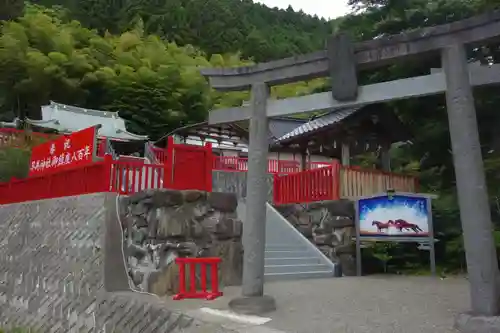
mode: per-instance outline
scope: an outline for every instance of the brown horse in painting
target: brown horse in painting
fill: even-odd
[[[384,229],[386,229],[388,230],[390,226],[390,223],[384,223],[380,221],[373,221],[372,224],[372,226],[377,226],[378,232],[380,232]]]
[[[392,220],[388,221],[388,223],[394,226],[401,232],[403,229],[408,230],[412,230],[416,233],[424,231],[417,225],[412,223],[410,223],[405,220],[401,219],[397,219],[394,221]]]

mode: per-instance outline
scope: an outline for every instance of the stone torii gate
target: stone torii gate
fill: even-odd
[[[213,124],[250,119],[249,158],[247,193],[247,214],[244,229],[244,255],[243,298],[231,301],[235,309],[254,307],[255,313],[259,307],[270,309],[274,306],[272,298],[264,296],[263,291],[266,206],[266,185],[265,181],[268,146],[267,137],[268,117],[367,104],[434,94],[445,92],[461,216],[469,277],[472,310],[471,315],[461,315],[457,321],[457,327],[465,332],[481,332],[480,327],[492,326],[500,311],[499,298],[498,267],[489,206],[473,96],[471,86],[500,83],[500,67],[496,65],[490,66],[467,66],[465,46],[488,42],[500,36],[500,12],[493,12],[461,21],[379,39],[353,44],[347,34],[332,36],[327,43],[327,50],[247,67],[202,70],[202,74],[209,78],[212,88],[221,91],[238,91],[251,89],[251,106],[211,111],[208,120]],[[362,70],[384,66],[395,62],[430,54],[441,56],[443,71],[423,76],[358,87],[357,73]],[[331,76],[332,92],[279,100],[269,99],[269,87],[323,76]]]

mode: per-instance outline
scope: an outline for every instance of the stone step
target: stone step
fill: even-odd
[[[266,250],[265,253],[265,258],[267,259],[280,258],[288,258],[303,257],[308,255],[309,254],[305,251],[299,250],[298,251],[294,250]]]
[[[283,273],[298,273],[315,272],[324,271],[328,272],[331,268],[324,264],[294,264],[290,265],[284,264],[280,264],[276,265],[265,265],[265,273],[273,274],[278,273],[276,274]]]
[[[291,244],[266,244],[265,250],[268,251],[300,251],[307,252],[309,249],[305,246],[303,246],[299,244],[289,243]]]
[[[278,265],[282,264],[289,265],[312,264],[318,264],[320,263],[320,259],[316,257],[310,257],[304,256],[302,257],[278,258],[265,258],[265,265]]]
[[[265,282],[277,281],[286,280],[305,279],[310,278],[330,278],[334,277],[334,272],[330,270],[331,271],[317,271],[305,272],[271,273],[265,273],[264,278]]]

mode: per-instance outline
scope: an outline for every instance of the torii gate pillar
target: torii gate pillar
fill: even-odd
[[[492,236],[493,230],[479,137],[473,93],[470,83],[465,47],[461,44],[455,44],[442,49],[442,64],[446,77],[446,98],[452,149],[456,176],[458,197],[459,202],[468,273],[470,284],[471,303],[473,312],[482,316],[497,316],[499,312],[499,304],[498,265],[495,244]],[[459,319],[457,326],[461,325]]]
[[[269,97],[269,88],[265,82],[257,82],[252,84],[251,91],[251,102],[252,114],[249,127],[249,138],[247,184],[246,213],[243,229],[243,245],[244,249],[243,262],[242,296],[230,301],[229,306],[232,310],[239,313],[256,315],[274,311],[276,307],[274,298],[264,295],[264,265],[266,230],[266,208],[268,185],[266,180],[268,169],[268,152],[269,148],[268,133],[267,101]]]

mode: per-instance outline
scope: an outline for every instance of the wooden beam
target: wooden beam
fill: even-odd
[[[268,102],[267,113],[268,117],[288,116],[296,114],[337,109],[347,107],[357,107],[371,104],[403,99],[413,97],[418,97],[438,94],[442,93],[446,90],[446,86],[444,73],[434,73],[434,74],[362,86],[360,87],[358,98],[354,101],[341,102],[333,99],[331,92],[319,93],[300,97],[296,97],[279,100],[271,99]],[[500,83],[500,64],[496,64],[489,66],[470,66],[469,68],[471,83],[474,86],[480,86]],[[214,110],[209,113],[209,124],[227,123],[250,119],[251,115],[251,111],[250,107],[236,107],[224,109]]]

